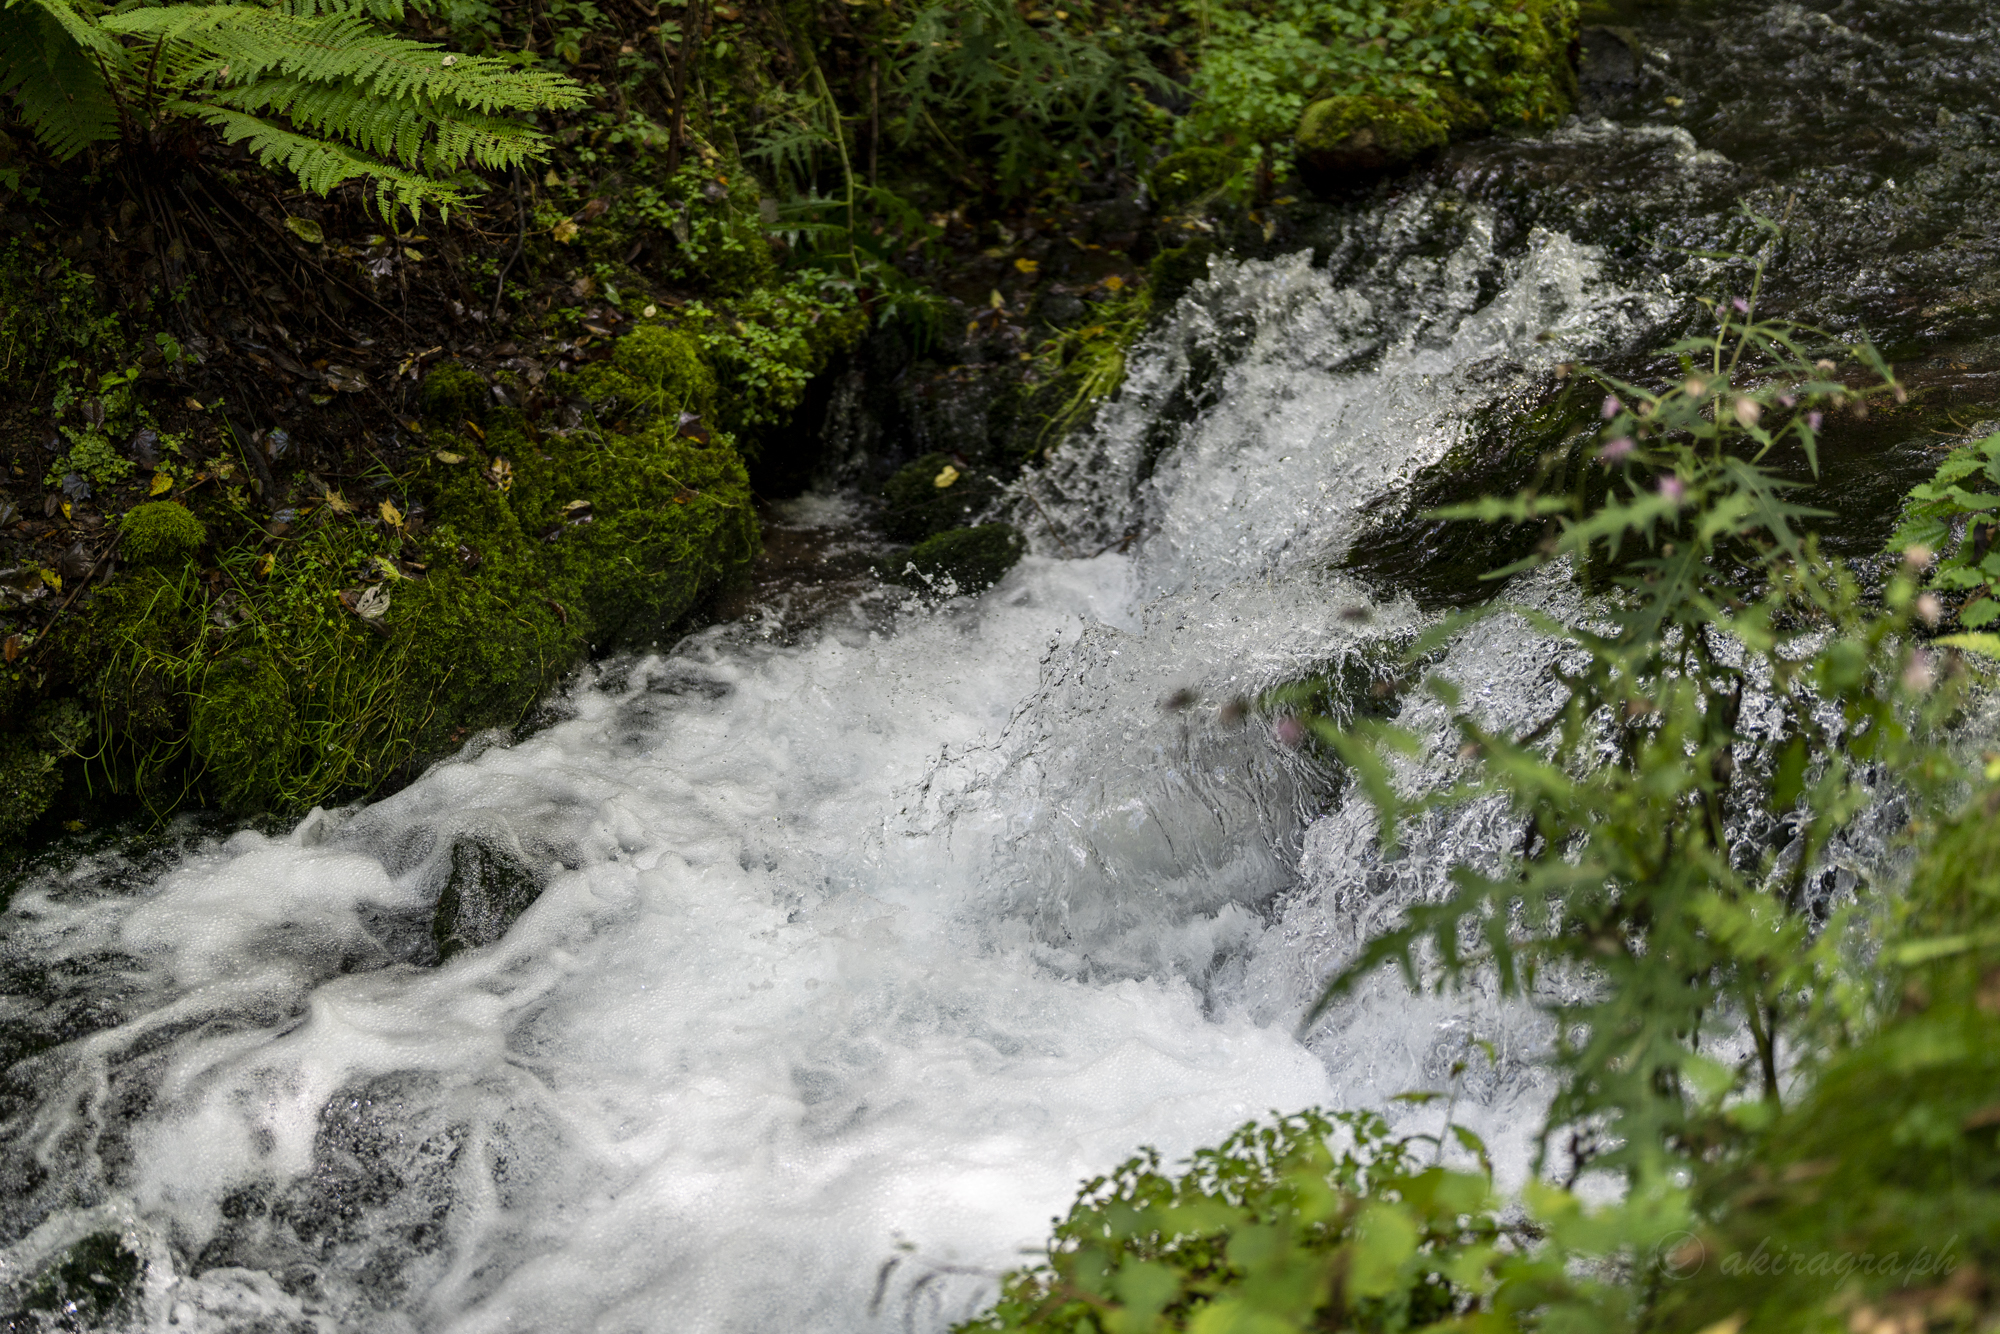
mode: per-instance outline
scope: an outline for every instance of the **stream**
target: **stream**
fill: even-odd
[[[1374,848],[1372,812],[1242,699],[1318,672],[1340,683],[1336,707],[1363,708],[1397,647],[1447,605],[1492,591],[1436,575],[1454,556],[1437,536],[1384,547],[1414,479],[1553,391],[1558,367],[1584,360],[1640,372],[1742,268],[1689,253],[1750,244],[1738,201],[1794,224],[1769,300],[1847,333],[1866,326],[1919,388],[1911,413],[1831,435],[1818,501],[1841,512],[1836,548],[1866,558],[1888,534],[1896,496],[1990,414],[2000,296],[1999,12],[1977,3],[1759,4],[1642,8],[1586,34],[1580,114],[1541,139],[1469,142],[1365,200],[1297,207],[1266,252],[1222,260],[1133,350],[1126,389],[1007,500],[1033,554],[983,596],[920,600],[869,578],[871,504],[836,484],[772,507],[770,547],[790,562],[743,613],[644,656],[598,662],[522,736],[481,738],[392,797],[273,829],[185,821],[163,836],[55,848],[17,885],[0,927],[0,1291],[19,1295],[89,1238],[115,1238],[133,1295],[121,1310],[0,1314],[0,1327],[229,1331],[937,1331],[976,1312],[1086,1179],[1150,1144],[1170,1161],[1273,1109],[1377,1106],[1414,1133],[1442,1112],[1390,1101],[1404,1090],[1446,1091],[1510,1183],[1524,1178],[1549,1092],[1537,1017],[1482,995],[1412,996],[1386,976],[1298,1035],[1321,981],[1398,909],[1511,837],[1491,811],[1427,832],[1392,862]],[[1552,645],[1503,616],[1462,637],[1440,667],[1492,722],[1536,720],[1558,693]],[[540,896],[500,939],[427,966],[433,905],[469,875],[532,881]],[[1509,587],[1514,600],[1574,613],[1583,595],[1552,571]],[[1410,697],[1400,721],[1445,736],[1444,714]]]

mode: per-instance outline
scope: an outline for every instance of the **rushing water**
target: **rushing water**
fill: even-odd
[[[1037,551],[989,594],[926,605],[849,578],[797,589],[651,657],[601,664],[531,736],[472,747],[393,798],[272,832],[185,833],[173,852],[85,851],[30,877],[0,925],[11,1068],[0,1090],[0,1283],[18,1291],[85,1236],[115,1234],[140,1264],[132,1326],[174,1330],[651,1331],[936,1329],[973,1311],[1083,1179],[1147,1143],[1174,1157],[1269,1109],[1373,1104],[1409,1088],[1447,1089],[1517,1179],[1546,1098],[1533,1018],[1482,998],[1412,998],[1389,980],[1354,997],[1302,1041],[1296,1023],[1324,977],[1387,915],[1505,837],[1474,813],[1389,863],[1373,848],[1369,811],[1232,702],[1314,671],[1352,680],[1357,704],[1386,651],[1427,617],[1398,581],[1343,572],[1403,483],[1465,440],[1479,414],[1528,400],[1560,361],[1638,355],[1681,320],[1702,266],[1668,270],[1562,183],[1576,158],[1632,165],[1622,217],[1670,207],[1686,235],[1717,227],[1718,180],[1746,169],[1634,111],[1621,123],[1583,118],[1546,140],[1453,157],[1394,196],[1336,211],[1311,246],[1217,268],[1135,351],[1127,391],[1011,500]],[[1443,666],[1495,720],[1530,720],[1554,694],[1550,646],[1501,617],[1461,641]],[[468,849],[544,889],[501,940],[426,967],[431,909]],[[777,516],[787,544],[866,550],[865,514],[833,492],[792,503]],[[1672,70],[1677,30],[1598,81],[1625,98]],[[1773,5],[1762,41],[1861,42]],[[1575,590],[1548,575],[1513,596],[1575,611]],[[1549,181],[1540,194],[1496,186],[1498,165]],[[1454,1082],[1476,1038],[1496,1047]]]

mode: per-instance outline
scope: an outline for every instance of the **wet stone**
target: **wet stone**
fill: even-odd
[[[543,887],[531,869],[514,853],[470,837],[455,841],[450,852],[450,873],[433,914],[432,931],[437,963],[445,962],[461,951],[496,943],[539,896]]]

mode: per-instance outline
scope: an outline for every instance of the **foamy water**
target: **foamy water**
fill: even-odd
[[[1385,257],[1374,274],[1339,286],[1306,259],[1223,266],[1134,356],[1131,390],[1037,481],[1037,553],[986,596],[885,615],[879,595],[783,645],[745,625],[716,627],[658,656],[606,665],[573,690],[564,722],[438,766],[403,793],[356,812],[317,813],[283,837],[240,832],[143,876],[102,855],[31,882],[4,921],[10,958],[76,963],[64,986],[93,992],[104,1022],[16,1069],[41,1095],[3,1127],[0,1282],[17,1282],[77,1238],[109,1227],[147,1262],[138,1327],[223,1332],[274,1319],[322,1330],[838,1331],[939,1327],[973,1312],[1086,1178],[1148,1143],[1174,1158],[1271,1109],[1378,1104],[1405,1088],[1445,1088],[1476,1038],[1497,1043],[1502,1060],[1458,1080],[1458,1115],[1500,1146],[1503,1172],[1519,1177],[1544,1099],[1531,1020],[1478,998],[1412,999],[1390,982],[1365,991],[1302,1043],[1295,1026],[1327,971],[1434,874],[1374,854],[1368,814],[1258,722],[1230,725],[1221,707],[1420,626],[1407,599],[1373,597],[1335,569],[1364,504],[1459,440],[1467,415],[1556,360],[1600,353],[1666,310],[1612,286],[1588,250],[1552,234],[1501,257],[1476,218],[1446,255],[1417,254],[1435,202],[1415,198],[1372,220]],[[457,844],[511,848],[547,888],[503,940],[428,970],[408,963]],[[1504,620],[1460,648],[1449,667],[1490,709],[1525,717],[1551,690],[1548,647]],[[847,523],[838,497],[794,509],[798,525]],[[1165,403],[1204,375],[1205,404],[1167,422]],[[1079,557],[1090,534],[1135,531],[1127,551]],[[1432,872],[1479,841],[1470,825],[1434,850]],[[1524,596],[1572,596],[1551,579]]]

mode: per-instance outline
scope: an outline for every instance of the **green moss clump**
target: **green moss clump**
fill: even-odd
[[[210,665],[190,713],[190,741],[204,766],[213,789],[224,803],[241,810],[266,805],[281,793],[294,746],[298,720],[289,695],[287,680],[270,654],[247,650]]]
[[[904,581],[940,592],[979,593],[997,583],[1026,553],[1026,543],[1017,530],[1007,524],[993,523],[943,532],[916,545],[905,557]]]
[[[419,391],[421,413],[427,422],[453,429],[466,420],[482,422],[492,399],[487,384],[477,373],[458,361],[447,361],[434,366],[425,376]]]
[[[1316,171],[1341,174],[1379,171],[1406,164],[1425,153],[1443,147],[1450,133],[1442,121],[1411,105],[1373,96],[1342,96],[1315,101],[1305,111],[1296,133],[1296,149],[1301,162]]]
[[[0,734],[0,844],[16,837],[48,810],[61,786],[61,775],[58,770],[58,756],[36,743],[32,738],[18,734]]]
[[[918,542],[953,529],[962,528],[977,517],[1000,495],[1000,485],[988,475],[971,467],[959,468],[947,454],[933,453],[921,457],[893,474],[883,489],[888,504],[883,517],[884,532],[897,541]],[[948,484],[940,486],[939,481],[949,476]]]
[[[1239,155],[1218,148],[1194,147],[1169,154],[1156,165],[1148,176],[1148,187],[1156,203],[1162,208],[1173,210],[1192,204],[1224,188],[1238,173],[1241,163]]]
[[[207,542],[207,533],[203,524],[184,505],[171,501],[153,501],[136,506],[123,517],[119,553],[132,564],[162,566],[179,564],[195,554]]]
[[[672,422],[685,410],[707,417],[714,409],[717,387],[715,375],[703,358],[700,343],[688,332],[659,325],[644,325],[616,342],[612,360],[588,365],[565,382],[595,407],[601,421],[624,421],[641,426],[661,416]]]

